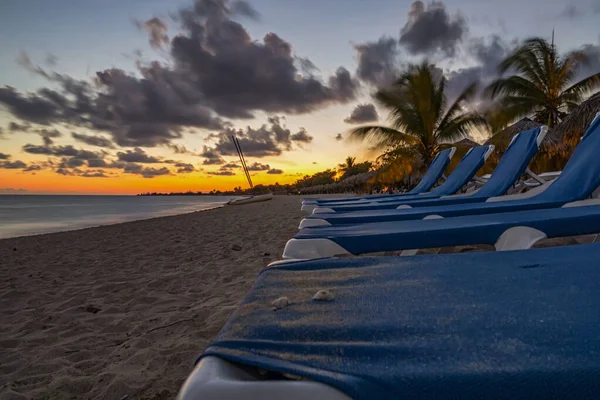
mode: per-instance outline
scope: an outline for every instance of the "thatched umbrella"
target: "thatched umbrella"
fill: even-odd
[[[581,137],[598,112],[600,112],[600,92],[593,95],[570,112],[552,131],[552,132],[547,135],[550,136],[554,142],[559,143],[578,142]]]
[[[465,138],[457,142],[453,143],[453,146],[459,146],[469,148],[475,147],[480,145],[478,143],[474,141],[469,138]]]
[[[488,145],[493,144],[496,148],[496,152],[503,152],[515,135],[521,132],[533,129],[543,125],[528,118],[524,118],[509,126],[503,130],[495,134],[486,141],[483,145]],[[558,143],[550,139],[550,135],[548,133],[543,143],[554,144]]]

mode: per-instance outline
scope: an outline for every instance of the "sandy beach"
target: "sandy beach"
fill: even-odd
[[[258,273],[265,265],[281,256],[285,243],[295,232],[302,216],[299,197],[277,196],[272,201],[67,232],[0,240],[0,399],[169,399],[174,397],[193,365],[194,359],[217,333],[253,283]]]

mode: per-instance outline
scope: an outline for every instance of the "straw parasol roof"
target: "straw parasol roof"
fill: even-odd
[[[504,150],[508,145],[514,136],[519,133],[525,131],[533,129],[543,125],[528,118],[524,118],[509,126],[503,130],[495,134],[486,141],[483,145],[488,145],[493,144],[498,149]],[[549,133],[545,138],[544,142],[550,141],[549,137]]]
[[[454,143],[453,144],[453,145],[471,148],[474,147],[479,146],[479,144],[469,138],[465,138],[461,140]]]
[[[568,116],[563,119],[548,135],[554,143],[564,143],[565,140],[574,139],[578,141],[594,118],[597,113],[600,112],[600,92],[593,95],[570,112]]]

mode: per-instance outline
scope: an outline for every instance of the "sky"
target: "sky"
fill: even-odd
[[[303,175],[338,166],[348,155],[364,161],[376,157],[367,144],[348,141],[347,131],[362,124],[386,123],[386,111],[373,102],[371,94],[408,64],[428,60],[441,70],[448,81],[447,94],[451,98],[476,79],[484,85],[495,79],[497,63],[525,39],[536,36],[549,39],[554,28],[559,51],[583,50],[592,62],[579,72],[580,79],[600,70],[600,0],[538,0],[522,1],[452,0],[432,2],[393,0],[248,0],[51,0],[4,0],[0,2],[0,140],[0,193],[133,194],[143,192],[163,192],[224,190],[246,185],[230,136],[237,136],[245,153],[255,184],[291,183]],[[473,140],[486,140],[481,132],[472,132]]]

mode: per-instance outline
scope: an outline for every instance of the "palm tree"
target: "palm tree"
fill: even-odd
[[[339,171],[343,173],[345,173],[351,170],[355,165],[356,158],[354,157],[348,156],[343,164],[339,164]]]
[[[471,127],[485,124],[485,120],[476,113],[467,111],[464,106],[476,93],[477,83],[470,84],[449,106],[445,92],[446,80],[443,76],[438,78],[433,68],[426,61],[419,65],[410,65],[390,87],[379,89],[374,96],[381,105],[389,110],[390,127],[369,125],[356,128],[350,132],[350,138],[369,141],[377,148],[389,150],[386,154],[402,158],[411,158],[416,154],[420,156],[424,164],[428,165],[443,145],[465,137]]]
[[[528,40],[505,59],[499,66],[499,71],[502,75],[508,71],[515,71],[515,75],[501,78],[491,83],[485,92],[494,99],[498,99],[494,113],[496,118],[500,118],[503,124],[531,115],[538,122],[553,127],[561,121],[571,109],[578,105],[589,91],[600,86],[600,72],[574,83],[573,82],[579,67],[589,61],[584,53],[577,51],[561,56],[557,53],[555,46],[540,38],[533,38]]]

